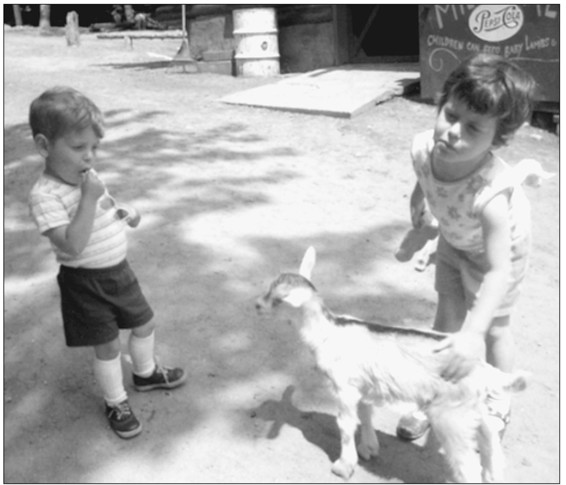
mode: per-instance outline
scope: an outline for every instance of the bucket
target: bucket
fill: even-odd
[[[247,77],[267,77],[280,75],[280,67],[276,17],[275,8],[246,8],[233,10],[234,32],[236,43],[235,58],[237,75]]]

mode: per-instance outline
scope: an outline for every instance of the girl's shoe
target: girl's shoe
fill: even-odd
[[[509,410],[506,414],[502,414],[496,411],[494,412],[489,411],[488,418],[488,425],[495,431],[499,434],[500,441],[504,436],[505,432],[507,428],[510,423],[511,412]]]
[[[396,431],[397,436],[401,439],[409,441],[415,440],[423,436],[429,428],[430,424],[426,415],[422,411],[418,410],[412,413],[404,415],[399,422]]]
[[[488,424],[492,430],[496,431],[499,435],[500,439],[502,439],[507,428],[510,422],[511,412],[511,404],[509,396],[504,396],[489,394],[488,395],[485,402],[488,410]]]
[[[135,374],[133,376],[133,380],[134,386],[137,391],[147,391],[155,389],[172,389],[181,385],[186,379],[186,375],[183,369],[179,368],[170,368],[158,365],[157,365],[155,370],[151,376],[147,377],[141,377]]]
[[[106,405],[106,416],[113,431],[120,437],[124,439],[132,438],[140,434],[142,430],[142,426],[134,414],[127,399],[114,406]]]

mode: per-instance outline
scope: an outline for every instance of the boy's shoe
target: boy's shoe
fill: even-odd
[[[151,376],[147,377],[141,377],[133,373],[133,380],[134,386],[137,391],[147,391],[155,389],[172,389],[181,385],[186,379],[186,375],[184,370],[180,368],[168,368],[163,366],[157,365],[155,370]]]
[[[142,432],[142,426],[134,414],[129,404],[128,400],[126,400],[114,406],[106,405],[106,416],[113,431],[120,437],[124,439],[133,438]]]
[[[429,428],[430,424],[426,415],[421,411],[419,410],[412,413],[402,416],[398,424],[396,431],[397,436],[401,439],[409,441],[415,440],[423,436]]]

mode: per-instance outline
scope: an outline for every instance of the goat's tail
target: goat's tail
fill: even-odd
[[[482,393],[504,392],[515,393],[523,391],[526,389],[530,374],[524,371],[504,372],[488,364],[486,364],[477,368],[469,377],[468,385],[470,389],[475,389]]]

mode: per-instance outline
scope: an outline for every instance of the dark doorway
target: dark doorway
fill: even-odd
[[[419,34],[418,5],[380,5],[364,4],[364,5],[348,5],[348,16],[350,20],[349,51],[350,62],[417,62],[419,57]]]

